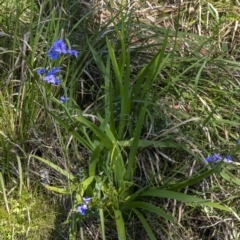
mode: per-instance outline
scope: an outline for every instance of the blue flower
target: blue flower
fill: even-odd
[[[56,40],[53,44],[52,47],[54,50],[56,52],[60,54],[66,54],[67,52],[67,50],[66,45],[62,39],[58,39],[60,40]]]
[[[60,40],[56,40],[52,45],[48,52],[48,56],[51,60],[55,60],[58,59],[59,55],[62,54],[68,54],[77,58],[78,56],[78,52],[75,50],[67,49],[67,47],[63,40],[64,39],[58,39]]]
[[[48,52],[48,55],[51,60],[56,60],[59,56],[61,54],[66,54],[67,52],[67,50],[66,45],[62,39],[58,39],[60,40],[56,40],[52,45]]]
[[[80,205],[77,209],[78,213],[83,216],[87,215],[86,214],[86,212],[88,208],[87,204],[84,204]]]
[[[233,162],[232,161],[232,159],[230,155],[228,153],[224,158],[224,160],[218,153],[214,153],[214,154],[209,156],[204,159],[206,162],[210,163],[214,163],[218,162],[222,160],[227,163]]]
[[[236,142],[237,145],[240,145],[240,140],[239,138]]]
[[[51,84],[58,85],[60,84],[60,80],[55,77],[55,75],[46,75],[47,76],[43,77],[43,80]]]
[[[43,77],[43,81],[44,81],[51,84],[58,85],[60,84],[60,80],[57,78],[56,77],[57,73],[60,72],[61,67],[54,67],[48,71],[46,69],[42,68],[41,68],[35,71],[40,75],[44,75]]]
[[[59,53],[54,50],[55,49],[51,47],[48,52],[48,56],[50,59],[51,60],[55,60],[59,57]]]
[[[216,153],[215,153],[211,156],[209,156],[204,159],[206,162],[211,163],[215,163],[221,160],[222,159],[220,155]]]
[[[207,156],[204,160],[207,162],[213,162],[213,157],[211,156]]]
[[[88,204],[90,203],[91,199],[92,198],[87,197],[83,197],[83,203],[79,206],[78,206],[77,210],[80,215],[85,216],[86,214],[87,209],[88,211]]]
[[[89,204],[91,200],[91,198],[89,197],[83,197],[83,201],[87,204]]]
[[[228,153],[223,160],[223,161],[228,163],[231,162],[232,162],[232,158]]]
[[[54,85],[60,85],[60,80],[59,79],[55,79]]]
[[[63,104],[66,100],[67,99],[63,96],[61,96],[60,99],[60,103]]]
[[[48,71],[47,75],[56,75],[59,71],[60,73],[60,69],[62,68],[58,67],[53,67],[52,69]]]
[[[69,49],[68,51],[67,49],[67,53],[70,55],[75,57],[76,59],[78,56],[78,52],[75,50],[73,50]]]
[[[36,70],[37,74],[40,75],[44,74],[46,71],[46,69],[44,68],[40,68]]]
[[[213,161],[216,162],[221,160],[222,159],[220,155],[216,153],[214,153],[213,156]]]

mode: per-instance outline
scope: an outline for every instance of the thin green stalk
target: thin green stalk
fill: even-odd
[[[124,240],[128,239],[126,237],[125,226],[121,211],[119,210],[114,210],[115,221],[116,223],[118,235],[118,239],[120,240]]]
[[[10,211],[7,197],[6,190],[3,177],[2,173],[0,171],[0,182],[3,196],[5,204],[6,209],[8,213],[9,215],[10,213]]]
[[[21,157],[17,156],[18,167],[19,177],[19,194],[20,198],[22,194],[23,180],[23,172],[20,158]]]
[[[102,208],[99,208],[100,222],[100,228],[101,236],[103,240],[106,240],[105,229],[105,223],[104,216],[104,212]]]

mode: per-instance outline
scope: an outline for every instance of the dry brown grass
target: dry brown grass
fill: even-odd
[[[172,0],[166,1],[158,1],[154,0],[144,1],[124,1],[120,0],[116,1],[97,0],[87,1],[81,0],[81,4],[89,11],[94,11],[94,22],[101,27],[118,13],[121,7],[124,6],[122,11],[126,14],[132,11],[132,15],[139,23],[143,23],[152,26],[156,26],[162,28],[169,28],[172,30],[177,30],[185,34],[183,37],[178,35],[178,46],[182,55],[188,54],[193,52],[198,54],[199,57],[207,55],[223,54],[238,59],[239,55],[238,50],[240,41],[239,34],[240,36],[239,21],[239,8],[238,3],[217,1],[209,1],[207,2],[199,0],[185,1],[176,1]],[[204,43],[201,37],[213,38],[211,40]],[[137,39],[137,38],[133,39],[134,43]]]

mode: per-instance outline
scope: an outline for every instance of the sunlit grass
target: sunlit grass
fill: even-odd
[[[57,239],[60,235],[59,236],[57,232],[56,223],[58,222],[58,218],[62,218],[61,214],[58,213],[58,208],[56,203],[54,204],[50,197],[46,197],[42,190],[34,193],[32,188],[30,192],[24,187],[21,195],[17,195],[18,188],[14,183],[6,185],[8,208],[7,208],[1,195],[0,216],[1,216],[0,227],[1,237],[4,239],[43,239],[45,238],[50,239],[55,236]]]

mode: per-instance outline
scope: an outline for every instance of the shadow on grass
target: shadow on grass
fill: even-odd
[[[55,214],[55,218],[54,225],[52,229],[49,233],[49,240],[57,240],[55,239],[62,240],[66,240],[70,238],[68,238],[69,232],[69,225],[66,221],[68,217],[69,213],[71,209],[71,204],[70,197],[54,196],[54,203],[53,203]]]

